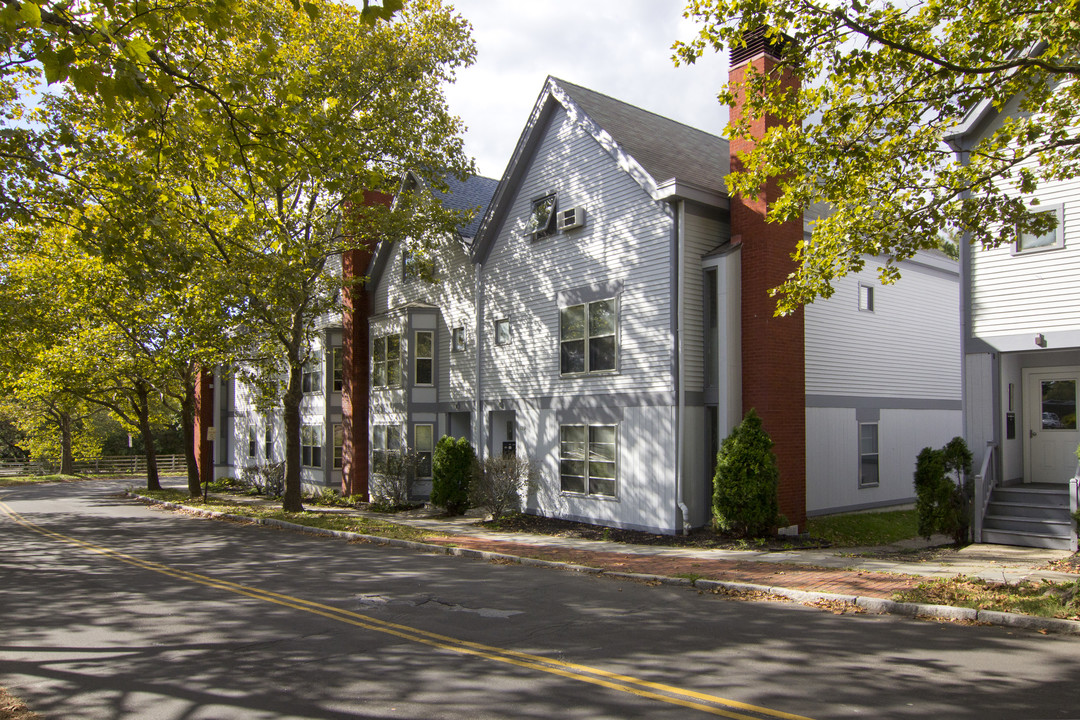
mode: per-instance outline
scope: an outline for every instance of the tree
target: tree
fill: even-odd
[[[914,479],[919,534],[927,538],[937,532],[951,535],[958,546],[970,541],[971,505],[974,489],[971,473],[972,455],[963,439],[956,436],[942,449],[925,448],[918,454]]]
[[[684,14],[702,26],[694,41],[676,44],[676,62],[692,62],[706,51],[739,47],[747,33],[765,28],[781,55],[781,65],[802,82],[798,92],[786,92],[776,76],[747,73],[747,115],[760,117],[767,111],[786,123],[771,129],[729,178],[729,189],[745,196],[756,195],[768,180],[779,182],[783,196],[768,210],[771,222],[795,219],[820,202],[829,210],[814,223],[812,239],[797,248],[798,268],[778,290],[778,312],[789,312],[819,296],[829,297],[834,279],[863,268],[867,255],[885,259],[878,272],[884,283],[899,278],[897,263],[924,249],[940,247],[942,236],[964,237],[985,248],[1015,241],[1017,229],[1040,233],[1050,230],[1057,220],[1049,213],[1032,213],[1030,195],[1043,183],[1080,175],[1080,74],[1080,29],[1074,5],[1053,0],[1031,0],[1018,4],[1001,0],[899,2],[892,0],[690,0]],[[961,161],[944,141],[971,111],[985,100],[1000,110],[1013,100],[1016,109]],[[749,137],[747,124],[727,128],[730,137]],[[720,94],[721,102],[733,103],[735,91],[728,85]]]

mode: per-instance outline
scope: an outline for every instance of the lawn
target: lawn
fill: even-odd
[[[834,546],[843,547],[878,546],[891,544],[917,536],[917,518],[915,509],[897,511],[856,513],[809,518],[808,525],[810,536],[816,539],[828,541]]]
[[[5,487],[39,483],[70,482],[91,479],[83,476],[75,476],[54,474],[56,475],[16,476],[0,476],[0,487]]]

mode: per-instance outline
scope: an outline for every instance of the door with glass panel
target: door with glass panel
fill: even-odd
[[[1033,368],[1023,370],[1023,386],[1025,394],[1024,413],[1025,481],[1039,483],[1064,483],[1074,476],[1077,468],[1076,450],[1080,440],[1080,426],[1077,419],[1077,402],[1080,389],[1080,367],[1066,368]]]

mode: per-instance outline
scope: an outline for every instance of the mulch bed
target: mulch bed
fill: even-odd
[[[488,530],[506,532],[523,532],[569,538],[607,541],[643,545],[711,549],[762,550],[780,551],[806,549],[819,549],[830,547],[829,543],[801,536],[747,540],[723,534],[708,528],[695,529],[688,535],[664,535],[632,530],[615,528],[526,514],[520,514],[503,518],[497,521],[477,522],[478,526]]]

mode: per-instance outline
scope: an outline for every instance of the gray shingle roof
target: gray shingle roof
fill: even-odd
[[[710,190],[727,193],[723,180],[729,171],[729,143],[724,139],[577,85],[556,78],[555,82],[600,126],[604,129],[660,184],[673,178]]]
[[[447,193],[435,192],[434,196],[447,208],[456,211],[477,209],[469,223],[458,229],[464,240],[471,240],[475,235],[490,202],[498,186],[497,180],[480,176],[471,176],[463,182],[452,176],[446,179],[449,189]]]

